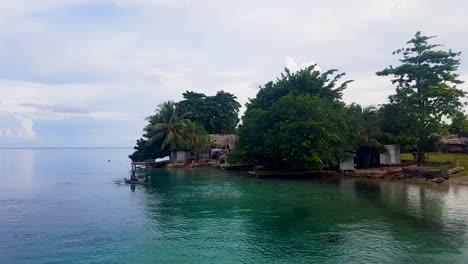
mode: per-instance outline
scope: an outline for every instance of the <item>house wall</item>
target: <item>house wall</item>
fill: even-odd
[[[198,153],[199,160],[203,161],[205,160],[209,160],[211,159],[210,154],[210,152],[199,152],[199,155]]]
[[[355,168],[354,157],[353,157],[340,163],[340,170],[343,171],[348,171],[355,170]]]
[[[202,161],[205,160],[209,160],[210,158],[210,153],[208,152],[200,152],[199,151],[198,156],[196,151],[190,152],[192,151],[171,151],[171,161],[174,163],[183,163],[188,161],[197,160],[197,158]]]
[[[184,151],[171,151],[171,161],[174,163],[179,163],[186,162],[190,157],[190,152]]]
[[[396,165],[401,164],[401,156],[400,145],[394,144],[396,145],[383,145],[386,150],[386,152],[382,153],[380,153],[380,164],[383,165]]]
[[[447,145],[447,152],[454,153],[463,153],[464,151],[464,146],[460,144],[451,144]]]
[[[378,150],[376,149],[363,149],[359,148],[356,152],[356,168],[361,169],[373,168],[380,167],[381,163],[380,162],[380,154]]]

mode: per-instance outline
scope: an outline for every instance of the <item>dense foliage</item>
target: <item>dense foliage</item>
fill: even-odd
[[[229,134],[234,133],[239,122],[239,117],[238,117],[240,105],[237,101],[235,95],[222,91],[218,91],[216,95],[212,96],[208,96],[204,94],[191,91],[188,91],[183,94],[184,100],[180,101],[177,105],[178,110],[182,113],[190,113],[189,119],[200,124],[211,134]]]
[[[356,155],[359,157],[357,165],[360,168],[368,168],[372,166],[372,162],[371,162],[373,153],[381,153],[386,151],[384,145],[387,144],[393,144],[397,143],[397,140],[393,134],[388,132],[383,125],[385,122],[384,117],[382,114],[385,107],[378,108],[374,106],[370,106],[363,108],[358,106],[360,110],[359,113],[359,119],[362,125],[358,139],[359,139],[358,146],[356,150]]]
[[[453,134],[456,134],[462,137],[468,137],[468,117],[462,112],[458,112],[453,116],[451,125],[449,127],[449,132]]]
[[[169,156],[171,150],[187,150],[196,151],[209,150],[212,143],[208,135],[217,133],[224,134],[235,132],[239,120],[238,115],[240,104],[236,101],[236,97],[231,94],[220,90],[215,96],[207,96],[201,93],[190,92],[183,93],[184,99],[177,103],[171,101],[165,102],[159,106],[154,115],[150,116],[146,119],[148,123],[144,129],[144,133],[142,138],[138,139],[135,148],[135,152],[129,156],[134,161],[141,161],[149,159],[161,158]]]
[[[364,148],[378,149],[382,149],[384,141],[389,141],[390,136],[387,135],[389,134],[382,131],[379,125],[380,118],[379,113],[377,108],[373,106],[369,106],[364,108],[360,109],[360,120],[363,126],[361,132],[359,136],[359,147]]]
[[[188,119],[189,112],[179,115],[175,102],[169,101],[160,105],[155,114],[147,118],[149,123],[144,129],[145,133],[141,139],[137,140],[137,144],[134,148],[135,152],[128,157],[135,161],[140,161],[148,159],[162,158],[170,155],[170,150],[201,150],[208,149],[210,143],[208,135],[204,128],[199,124]]]
[[[356,147],[360,123],[355,105],[349,107],[340,101],[342,93],[349,81],[345,82],[338,86],[337,82],[343,74],[335,75],[330,81],[330,77],[337,71],[332,70],[321,73],[311,66],[292,74],[288,69],[277,81],[267,83],[247,105],[247,109],[243,118],[243,122],[239,129],[239,140],[234,151],[229,158],[231,162],[253,162],[265,164],[273,164],[293,169],[321,169],[336,165],[347,156],[345,151]]]
[[[442,133],[444,127],[442,121],[444,117],[452,116],[459,112],[462,105],[461,99],[466,94],[456,86],[462,83],[456,72],[460,63],[458,57],[460,53],[449,51],[436,50],[440,45],[429,44],[429,40],[434,37],[423,36],[419,31],[408,43],[410,47],[399,49],[393,54],[402,55],[401,66],[386,68],[376,74],[380,76],[393,76],[392,84],[396,84],[396,94],[389,97],[391,104],[405,113],[406,121],[402,133],[411,142],[417,147],[419,164],[424,163],[424,154],[433,143],[435,134]]]
[[[157,141],[150,144],[147,139],[145,134],[143,137],[137,140],[136,145],[134,148],[135,152],[128,156],[133,161],[143,161],[149,159],[162,158],[170,155],[170,152],[168,148],[164,149],[161,149],[162,141]]]
[[[184,99],[178,103],[167,102],[159,106],[155,114],[147,118],[149,124],[144,128],[145,134],[137,142],[134,153],[130,156],[133,160],[152,159],[167,156],[171,150],[208,150],[211,145],[208,134],[225,134],[238,133],[239,139],[234,150],[227,159],[231,162],[269,164],[289,169],[304,170],[317,170],[334,167],[354,152],[361,157],[361,165],[366,166],[365,158],[384,151],[384,144],[401,143],[418,152],[418,163],[423,164],[425,152],[435,150],[439,147],[442,134],[453,133],[468,137],[468,117],[461,111],[462,100],[466,93],[457,87],[461,82],[456,72],[460,63],[458,57],[460,53],[438,50],[439,45],[429,44],[431,38],[418,32],[408,43],[408,47],[397,50],[394,54],[403,56],[398,67],[390,66],[376,74],[380,76],[394,76],[392,83],[396,85],[396,94],[389,96],[389,103],[376,107],[362,107],[355,104],[347,105],[341,100],[342,94],[350,81],[340,82],[344,74],[333,70],[320,72],[313,65],[293,73],[286,69],[279,78],[262,86],[255,98],[250,100],[240,126],[238,116],[240,105],[233,94],[220,91],[214,96],[188,91],[183,94]],[[452,124],[448,125],[443,121],[450,119]]]

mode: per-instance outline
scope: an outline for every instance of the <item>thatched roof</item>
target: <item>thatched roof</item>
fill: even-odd
[[[461,141],[463,140],[457,139],[450,139],[448,140],[447,140],[446,144],[449,145],[465,145],[465,142]]]
[[[228,147],[232,150],[234,147],[238,138],[238,136],[234,134],[211,134],[209,135],[212,141],[213,142],[212,147],[223,149],[223,148],[227,149]]]

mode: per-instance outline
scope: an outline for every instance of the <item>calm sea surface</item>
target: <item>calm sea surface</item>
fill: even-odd
[[[0,150],[0,263],[272,263],[468,263],[468,187],[428,186],[347,180],[311,181],[260,180],[229,174],[214,170],[191,170],[157,171],[152,174],[153,186],[116,185],[113,180],[128,176],[130,167],[127,157],[131,149],[57,149],[53,150]]]

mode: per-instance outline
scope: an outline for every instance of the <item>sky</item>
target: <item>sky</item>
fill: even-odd
[[[392,52],[401,47],[419,30],[426,35],[436,35],[435,43],[445,44],[444,48],[462,52],[459,72],[462,80],[468,81],[468,25],[465,18],[468,1],[450,0],[379,0],[327,1],[305,0],[275,1],[135,0],[1,0],[0,6],[0,147],[131,147],[141,135],[145,120],[165,100],[181,100],[183,91],[191,90],[213,96],[219,89],[235,94],[242,105],[255,96],[260,86],[278,77],[285,67],[295,70],[317,62],[321,69],[336,69],[347,74],[344,79],[354,80],[344,93],[343,100],[348,103],[355,102],[365,106],[385,103],[394,90],[388,78],[375,76],[375,72],[399,62]],[[467,91],[468,83],[460,87]]]

